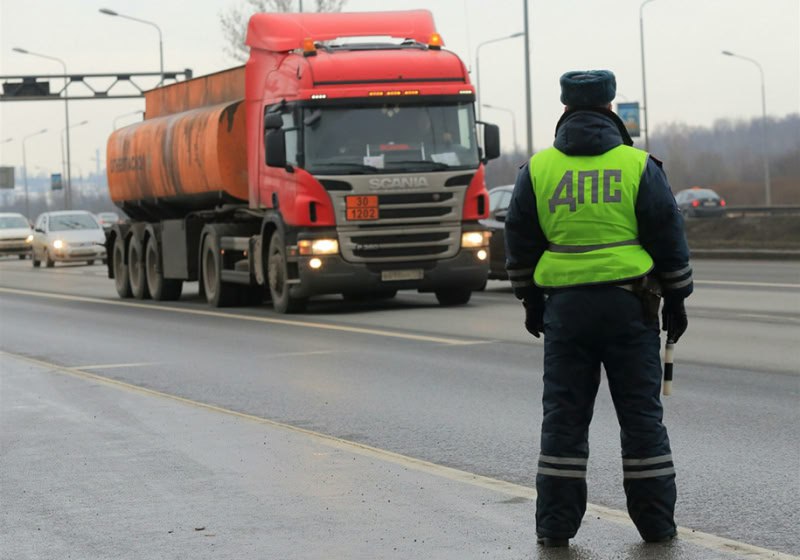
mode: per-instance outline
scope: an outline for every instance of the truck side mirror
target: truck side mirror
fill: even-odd
[[[285,169],[287,167],[286,152],[285,131],[278,129],[273,129],[268,131],[265,136],[266,154],[266,164],[270,167],[281,168]]]
[[[500,155],[500,133],[498,125],[484,123],[484,141],[483,139],[484,152],[483,157],[484,163],[490,160],[498,158]]]
[[[283,121],[282,116],[278,113],[266,113],[264,123],[264,129],[269,130],[280,129],[283,125]]]

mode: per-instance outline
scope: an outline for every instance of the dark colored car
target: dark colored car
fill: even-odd
[[[698,187],[694,187],[677,192],[675,198],[679,209],[686,217],[720,217],[724,215],[726,202],[721,196],[711,189]]]
[[[489,191],[489,215],[487,219],[481,220],[481,224],[492,232],[490,243],[490,262],[489,279],[508,279],[505,267],[504,224],[506,215],[510,202],[514,185],[504,185],[493,188]]]

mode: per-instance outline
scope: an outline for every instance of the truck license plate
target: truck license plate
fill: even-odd
[[[382,271],[381,276],[382,281],[396,281],[415,280],[419,280],[423,278],[424,274],[422,269],[407,269],[405,270],[386,270]]]
[[[346,197],[346,217],[348,221],[362,221],[375,220],[379,219],[378,195],[369,195],[361,196],[357,195]]]

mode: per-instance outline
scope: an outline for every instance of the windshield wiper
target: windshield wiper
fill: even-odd
[[[312,166],[317,168],[328,167],[342,167],[354,172],[363,174],[380,172],[380,170],[373,166],[355,162],[318,162]]]
[[[450,169],[451,167],[450,165],[440,162],[431,161],[427,160],[403,160],[399,161],[390,161],[385,163],[393,165],[418,166],[428,166],[431,170],[438,171]]]

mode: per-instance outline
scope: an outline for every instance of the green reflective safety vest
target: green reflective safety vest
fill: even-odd
[[[621,144],[603,154],[595,156],[569,156],[552,147],[535,154],[530,161],[529,170],[537,204],[537,212],[542,230],[549,243],[534,271],[534,281],[539,287],[554,288],[618,282],[643,277],[653,268],[653,260],[638,242],[638,230],[635,207],[640,182],[649,156],[646,152]]]

